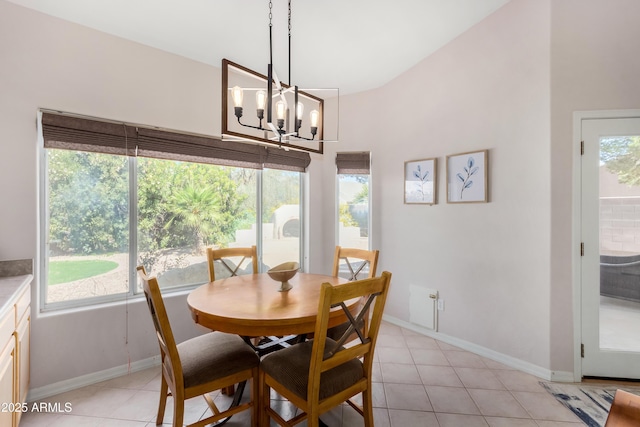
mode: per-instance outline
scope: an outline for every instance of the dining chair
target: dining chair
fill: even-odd
[[[225,277],[237,276],[239,272],[243,271],[241,267],[246,260],[251,261],[253,274],[258,274],[257,251],[255,245],[250,247],[228,248],[217,249],[207,248],[207,260],[209,276],[209,281],[212,282],[216,280],[215,265],[219,264],[225,273]],[[230,259],[232,258],[236,260],[241,257],[240,261],[236,263]]]
[[[606,420],[605,427],[623,427],[640,426],[640,396],[618,389],[615,394],[613,402]]]
[[[332,275],[336,277],[340,277],[340,269],[342,265],[346,265],[348,272],[344,272],[341,277],[345,277],[351,281],[357,280],[359,274],[367,273],[366,277],[371,278],[375,276],[377,267],[379,252],[378,250],[366,250],[355,248],[344,248],[340,246],[336,246],[334,256],[333,270]],[[342,335],[349,325],[348,322],[329,329],[328,334],[329,338],[338,339]],[[360,327],[366,329],[369,316],[365,316]]]
[[[379,252],[378,250],[367,250],[355,248],[344,248],[340,246],[336,246],[334,255],[333,270],[332,275],[338,277],[344,277],[351,281],[359,279],[358,275],[365,272],[369,273],[366,277],[370,278],[375,276],[377,267]],[[348,271],[343,272],[339,271],[344,264]]]
[[[160,349],[162,375],[159,406],[156,421],[157,426],[163,423],[167,397],[172,395],[174,404],[173,427],[183,427],[185,400],[202,395],[214,414],[187,427],[202,426],[226,419],[235,414],[250,408],[252,412],[252,427],[258,427],[257,401],[258,391],[258,375],[259,357],[239,336],[218,332],[211,332],[176,344],[156,277],[148,277],[143,266],[138,266],[137,270],[142,282],[145,296],[155,329]],[[242,384],[228,409],[220,411],[208,393],[231,386],[237,383]],[[251,380],[251,401],[242,404],[238,404],[247,380]]]
[[[268,426],[271,419],[281,426],[292,426],[306,420],[309,427],[319,427],[319,415],[346,401],[363,416],[365,427],[373,427],[371,379],[373,356],[392,274],[384,271],[381,276],[333,286],[328,283],[322,285],[314,335],[314,339],[297,344],[266,356],[262,359],[260,367],[260,426]],[[352,325],[339,340],[335,341],[326,336],[330,313],[334,307],[341,307]],[[287,421],[270,406],[270,389],[283,396],[303,412]],[[366,302],[355,318],[349,311],[346,301],[364,297]],[[364,335],[356,326],[372,305],[372,315],[369,328]],[[354,331],[359,335],[359,341],[347,349],[343,346],[348,336]],[[362,392],[362,408],[348,399]]]

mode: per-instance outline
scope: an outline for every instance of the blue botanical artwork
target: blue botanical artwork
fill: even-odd
[[[479,169],[475,164],[474,158],[472,156],[468,157],[466,166],[464,168],[464,173],[457,173],[456,178],[461,182],[460,195],[460,199],[463,200],[463,193],[465,189],[470,188],[473,184],[473,180],[470,178],[477,173]]]
[[[405,203],[420,203],[431,204],[435,203],[435,159],[405,162]]]
[[[448,202],[487,202],[487,192],[486,185],[487,175],[486,166],[488,154],[487,150],[477,152],[460,154],[447,157],[448,197]]]

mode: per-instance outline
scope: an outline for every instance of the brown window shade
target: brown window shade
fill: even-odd
[[[184,161],[257,169],[268,168],[304,172],[310,161],[310,154],[306,153],[238,142],[223,141],[219,138],[164,130],[115,122],[104,121],[69,115],[44,112],[42,116],[42,125],[45,148],[54,148],[86,151]]]
[[[273,147],[266,147],[266,156],[263,160],[263,164],[265,168],[289,170],[292,171],[305,171],[311,161],[309,153],[291,150],[287,151],[286,150]]]
[[[370,174],[370,152],[344,152],[342,153],[337,153],[336,156],[337,174]]]
[[[222,141],[221,139],[146,128],[138,128],[137,142],[138,146],[137,156],[174,160],[216,164],[220,165],[260,169],[264,148],[256,145],[238,143]]]
[[[45,148],[56,148],[85,151],[98,152],[109,154],[132,155],[135,149],[136,128],[122,123],[106,122],[65,115],[42,113],[42,126]]]

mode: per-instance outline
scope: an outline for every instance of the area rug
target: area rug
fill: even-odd
[[[631,393],[640,395],[640,387],[628,387],[611,385],[603,386],[594,385],[554,383],[540,382],[540,384],[560,402],[568,408],[574,413],[589,427],[603,427],[610,409],[615,393],[617,389],[622,389]]]

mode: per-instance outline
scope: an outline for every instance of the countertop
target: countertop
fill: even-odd
[[[26,275],[8,277],[0,277],[0,318],[4,315],[6,311],[10,309],[16,301],[24,287],[29,287],[34,275],[28,274]]]
[[[6,311],[11,309],[24,288],[29,287],[33,278],[33,260],[17,260],[13,261],[0,261],[0,318],[6,313]]]

